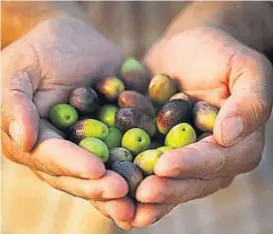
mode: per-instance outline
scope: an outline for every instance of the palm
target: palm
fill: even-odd
[[[201,99],[218,106],[229,96],[229,92],[230,79],[229,75],[231,68],[231,63],[235,53],[237,41],[225,35],[209,33],[205,33],[201,31],[190,31],[176,35],[171,38],[163,40],[152,49],[146,56],[145,61],[154,73],[167,73],[178,82],[180,89],[197,99]]]
[[[26,36],[27,40],[31,41],[31,48],[36,58],[38,65],[36,69],[40,75],[34,78],[37,85],[35,88],[34,102],[41,117],[47,116],[49,108],[54,104],[65,101],[73,88],[94,83],[95,79],[108,75],[114,72],[121,59],[121,55],[119,50],[105,38],[87,25],[82,22],[70,20],[52,20],[41,24]]]
[[[114,73],[121,61],[121,53],[119,49],[89,26],[83,22],[73,19],[65,18],[46,21],[38,25],[29,33],[3,50],[2,55],[2,96],[3,100],[1,108],[3,118],[2,119],[1,131],[3,152],[12,160],[30,167],[39,177],[55,188],[85,199],[104,200],[107,207],[111,207],[111,203],[120,204],[131,212],[126,213],[126,219],[131,218],[133,214],[131,202],[121,198],[127,194],[128,188],[125,180],[117,174],[106,170],[101,160],[87,151],[68,141],[63,140],[61,135],[53,126],[42,119],[48,116],[49,109],[55,104],[62,102],[66,102],[71,90],[79,86],[90,85],[98,79]],[[109,212],[109,208],[104,208],[104,203],[100,205],[105,213]],[[111,184],[111,187],[104,185]]]

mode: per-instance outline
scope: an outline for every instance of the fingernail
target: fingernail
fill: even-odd
[[[21,150],[21,143],[22,129],[21,125],[16,121],[12,121],[9,126],[9,133],[10,137],[14,140],[12,141],[15,141],[18,145]]]
[[[244,133],[244,124],[241,118],[242,117],[236,116],[234,117],[230,117],[223,121],[222,124],[222,137],[225,144],[229,145],[233,143],[237,140],[238,140],[240,136]]]

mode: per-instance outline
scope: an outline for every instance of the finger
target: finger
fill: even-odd
[[[202,178],[204,179],[220,177],[231,176],[250,171],[258,165],[260,161],[264,143],[264,132],[255,132],[234,146],[227,148],[221,146],[216,143],[213,136],[208,137],[198,142],[183,148],[170,151],[161,156],[155,166],[154,171],[156,175],[161,176],[179,178]]]
[[[132,229],[133,227],[130,223],[130,222],[115,221],[115,225],[116,224],[118,228],[122,229],[124,231],[128,231]]]
[[[133,220],[134,215],[135,211],[135,207],[133,203],[127,196],[123,198],[107,201],[96,201],[94,200],[90,201],[92,205],[107,217],[111,217],[117,223],[124,224]]]
[[[105,168],[104,165],[100,159],[89,152],[70,142],[63,140],[59,133],[53,130],[55,128],[44,120],[40,120],[40,126],[38,144],[30,153],[20,151],[13,141],[9,137],[9,136],[2,131],[2,143],[4,152],[9,158],[18,163],[26,165],[43,172],[53,175],[71,176],[76,177],[95,179],[103,176],[105,172]]]
[[[121,221],[119,220],[128,219],[129,216],[127,215],[128,211],[131,212],[129,211],[135,210],[135,208],[133,204],[129,205],[127,199],[129,198],[120,198],[122,199],[118,199],[109,201],[104,201],[103,203],[100,201],[90,200],[90,203],[107,218],[111,218],[118,228],[124,230],[124,231],[128,231],[132,229],[132,225],[130,223],[131,220],[127,221]],[[122,204],[117,204],[113,207],[116,208],[118,209],[113,209],[113,210],[109,208],[109,203],[113,203],[111,202],[120,203],[124,203]],[[126,212],[122,212],[120,213],[120,210],[126,210]],[[118,214],[122,214],[121,218]],[[130,200],[129,203],[132,203]],[[112,216],[110,215],[108,214],[112,214]],[[97,204],[100,203],[100,205]],[[128,205],[127,206],[127,207],[124,206]]]
[[[159,220],[171,211],[176,205],[174,204],[146,204],[138,203],[136,211],[135,216],[131,224],[134,227],[140,228],[142,227],[146,227],[152,224],[153,224]]]
[[[123,197],[128,193],[128,187],[125,180],[120,176],[114,172],[109,171],[108,170],[104,176],[98,179],[81,179],[72,177],[62,176],[52,176],[42,172],[36,171],[35,173],[43,180],[53,187],[59,190],[66,192],[75,196],[80,197],[86,199],[94,199],[98,200],[105,199],[113,199]]]
[[[24,71],[21,71],[16,73],[10,78],[8,83],[3,85],[2,100],[1,112],[2,116],[1,126],[4,131],[9,134],[9,135],[18,146],[20,150],[25,151],[30,151],[33,147],[37,141],[38,133],[39,116],[36,108],[32,100],[33,91],[32,84],[29,77],[28,73]]]
[[[229,87],[231,95],[224,103],[221,108],[216,121],[214,129],[214,134],[218,143],[224,146],[230,146],[252,133],[264,125],[270,116],[272,105],[272,101],[273,73],[271,64],[266,58],[253,51],[246,55],[236,54],[231,61],[231,68],[229,76]]]
[[[209,180],[195,179],[185,179],[183,180],[171,179],[155,176],[150,176],[142,181],[137,190],[136,197],[139,202],[146,203],[180,203],[189,201],[195,199],[200,198],[215,192],[220,189],[228,186],[231,182],[233,178],[223,177]]]

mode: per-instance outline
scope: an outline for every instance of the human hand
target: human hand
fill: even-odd
[[[183,148],[170,151],[161,156],[154,169],[155,175],[145,178],[137,189],[136,198],[140,203],[136,209],[135,218],[130,224],[135,227],[143,227],[151,224],[163,217],[174,207],[181,203],[205,196],[229,185],[232,180],[236,175],[247,172],[255,168],[260,161],[264,143],[263,128],[269,117],[272,108],[273,74],[271,65],[267,59],[262,55],[237,41],[222,30],[204,27],[191,30],[160,40],[148,53],[145,58],[145,62],[154,74],[163,73],[167,74],[177,81],[181,90],[190,95],[196,100],[203,100],[221,109],[218,114],[214,128],[213,135]]]
[[[72,89],[85,85],[91,85],[98,79],[114,73],[121,61],[122,57],[120,50],[83,21],[70,18],[56,18],[41,23],[19,40],[13,43],[2,51],[2,102],[1,109],[2,115],[1,132],[3,153],[13,161],[28,166],[42,179],[55,188],[79,197],[99,201],[102,212],[111,216],[114,220],[129,221],[133,215],[133,206],[130,200],[124,198],[128,191],[127,185],[124,179],[114,172],[107,171],[99,159],[87,151],[68,141],[64,140],[62,134],[46,120],[49,110],[53,105],[67,101],[69,95]]]

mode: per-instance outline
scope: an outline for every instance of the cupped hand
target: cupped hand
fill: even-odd
[[[260,161],[264,143],[264,136],[263,129],[265,124],[270,116],[272,105],[273,81],[273,74],[271,64],[264,56],[239,42],[226,33],[218,29],[204,27],[183,32],[171,37],[160,40],[146,55],[145,62],[154,74],[166,73],[176,80],[181,90],[190,95],[196,100],[204,100],[209,103],[220,108],[213,131],[213,135],[183,148],[170,151],[161,156],[154,169],[155,175],[147,177],[138,187],[136,197],[139,202],[134,219],[130,225],[137,227],[143,227],[151,224],[160,219],[176,206],[184,202],[205,196],[229,185],[236,175],[250,171],[256,167]]]
[[[125,197],[128,191],[127,185],[124,179],[114,172],[106,170],[102,162],[95,156],[71,142],[64,140],[63,135],[46,120],[51,107],[58,103],[66,102],[72,89],[85,85],[93,85],[96,80],[115,73],[122,59],[122,54],[118,48],[83,21],[70,18],[55,18],[41,23],[23,37],[10,45],[2,51],[2,102],[1,106],[2,118],[1,126],[2,146],[4,154],[14,161],[30,167],[39,177],[55,188],[79,197],[100,201],[100,209],[115,220],[122,221],[128,221],[132,219],[134,211],[133,203]]]

